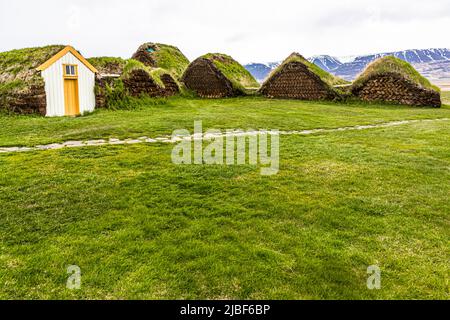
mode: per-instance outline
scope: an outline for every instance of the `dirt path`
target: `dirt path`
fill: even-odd
[[[112,139],[106,140],[102,139],[98,140],[70,141],[45,145],[39,145],[31,147],[0,147],[0,153],[28,152],[33,151],[37,151],[54,150],[66,148],[75,148],[95,146],[116,145],[123,145],[147,143],[176,143],[185,140],[200,140],[198,139],[208,140],[215,138],[234,136],[251,136],[263,134],[298,135],[309,135],[323,133],[350,131],[392,127],[415,123],[420,123],[444,121],[449,121],[449,118],[442,118],[438,119],[408,120],[396,121],[378,124],[368,125],[361,125],[346,127],[327,129],[314,129],[298,131],[268,131],[264,130],[254,131],[234,131],[218,134],[210,134],[170,137],[172,136],[165,136],[154,138],[150,138],[145,136],[135,139]]]

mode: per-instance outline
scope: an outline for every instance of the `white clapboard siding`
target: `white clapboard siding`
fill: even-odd
[[[41,73],[45,83],[45,87],[47,106],[46,116],[52,117],[55,116],[65,116],[65,110],[64,87],[63,66],[65,64],[72,64],[78,66],[79,105],[81,114],[94,111],[95,107],[95,94],[94,90],[95,84],[95,74],[71,53],[69,52]]]

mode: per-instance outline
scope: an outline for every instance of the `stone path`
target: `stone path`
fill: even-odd
[[[94,146],[117,145],[125,145],[147,143],[176,143],[185,140],[209,140],[213,138],[235,136],[252,136],[262,134],[277,134],[276,131],[259,130],[251,131],[240,131],[236,130],[231,132],[216,134],[196,134],[188,136],[165,136],[154,138],[150,138],[145,136],[135,139],[110,139],[106,140],[102,139],[97,140],[75,141],[69,141],[62,143],[56,143],[45,145],[39,145],[31,147],[0,147],[0,153],[26,152],[33,151],[53,150],[67,148],[76,148]],[[438,119],[410,120],[397,121],[370,125],[362,125],[328,129],[314,129],[298,131],[279,131],[279,135],[310,135],[320,133],[327,133],[347,131],[362,130],[380,128],[385,128],[414,123],[420,123],[444,121],[449,121],[449,118],[442,118]]]

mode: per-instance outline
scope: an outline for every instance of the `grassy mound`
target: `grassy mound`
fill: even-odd
[[[150,67],[139,61],[134,59],[125,60],[112,58],[113,60],[107,59],[102,61],[110,61],[123,63],[123,67],[120,73],[120,77],[114,79],[107,82],[103,85],[96,84],[96,93],[101,96],[104,96],[105,102],[105,106],[110,109],[124,109],[130,102],[134,95],[130,91],[130,87],[126,87],[126,83],[139,83],[143,79],[136,79],[133,72],[138,70],[146,73],[154,82],[156,86],[161,92],[165,93],[169,92],[173,89],[170,82],[168,84],[164,82],[164,75],[169,76],[172,81],[176,84],[178,92],[184,95],[184,89],[176,79],[174,78],[172,73],[162,68],[156,68]]]
[[[43,85],[44,83],[42,78],[36,68],[66,47],[62,45],[53,45],[51,46],[29,48],[14,50],[0,53],[0,95],[3,99],[0,99],[0,104],[3,104],[6,97],[10,94],[25,91],[32,85]]]
[[[230,80],[234,88],[243,91],[247,89],[258,88],[259,84],[251,74],[240,64],[231,57],[227,55],[218,53],[210,53],[201,57],[209,60],[213,62],[216,67]]]
[[[179,79],[189,65],[189,61],[186,57],[177,47],[169,45],[157,43],[144,43],[138,50],[137,55],[141,56],[144,52],[153,63],[153,67],[160,68],[164,69],[170,72],[175,78]]]
[[[440,89],[436,86],[432,85],[430,81],[421,75],[412,65],[405,61],[392,56],[387,56],[376,60],[370,64],[366,68],[353,84],[353,88],[357,88],[361,86],[371,77],[375,75],[381,75],[389,73],[394,73],[399,74],[404,77],[415,83],[420,87],[427,89],[438,91],[439,93]]]
[[[275,75],[283,70],[284,66],[292,62],[299,62],[303,64],[307,67],[309,71],[317,75],[320,79],[331,87],[336,86],[350,84],[346,80],[342,79],[331,74],[325,71],[313,63],[310,62],[301,55],[297,53],[292,53],[282,64],[271,73],[267,79],[269,79]]]
[[[142,70],[146,72],[155,82],[160,87],[164,88],[164,84],[161,78],[162,75],[168,73],[167,71],[161,68],[151,68],[146,66],[141,62],[133,59],[129,59],[131,60],[128,60],[123,69],[122,78],[127,78],[131,75],[133,71],[138,70]]]
[[[121,74],[127,62],[127,61],[119,57],[94,57],[87,59],[99,72],[101,74]]]

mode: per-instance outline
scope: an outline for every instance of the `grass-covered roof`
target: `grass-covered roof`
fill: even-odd
[[[432,85],[430,81],[421,75],[412,65],[405,61],[400,59],[393,56],[387,56],[378,59],[371,63],[367,67],[355,81],[353,84],[354,87],[359,87],[371,77],[375,75],[382,75],[390,73],[395,73],[400,75],[406,78],[415,83],[419,86],[423,88],[437,91],[441,90],[436,86]]]
[[[51,46],[29,48],[14,50],[0,53],[0,94],[4,96],[11,93],[19,92],[26,89],[31,85],[43,84],[43,80],[36,68],[48,60],[66,47],[63,45],[53,45]]]
[[[322,69],[313,63],[312,63],[306,59],[301,55],[297,53],[292,53],[287,59],[283,61],[283,63],[270,74],[266,81],[267,81],[272,77],[283,70],[286,65],[293,62],[299,62],[303,64],[307,67],[309,71],[315,74],[323,81],[331,87],[336,86],[350,84],[346,80],[342,79],[331,74]]]
[[[126,60],[119,57],[93,57],[87,59],[89,63],[90,63],[98,70],[100,74],[121,74],[123,69],[125,66],[127,62]]]
[[[164,69],[168,71],[175,77],[178,79],[182,76],[189,64],[189,60],[187,58],[177,47],[165,44],[157,43],[145,43],[139,47],[138,52],[145,52],[155,63],[154,67]]]
[[[227,55],[218,53],[209,53],[201,57],[202,58],[212,61],[215,66],[222,72],[224,76],[230,80],[234,88],[241,90],[257,88],[260,86],[256,79],[251,75],[249,71],[231,57]]]
[[[165,87],[163,82],[161,78],[162,75],[166,74],[170,74],[167,70],[160,68],[152,68],[145,65],[141,62],[133,59],[128,59],[123,69],[123,72],[121,77],[125,79],[129,77],[135,69],[136,70],[142,70],[146,72],[155,82],[157,85],[163,88]]]

